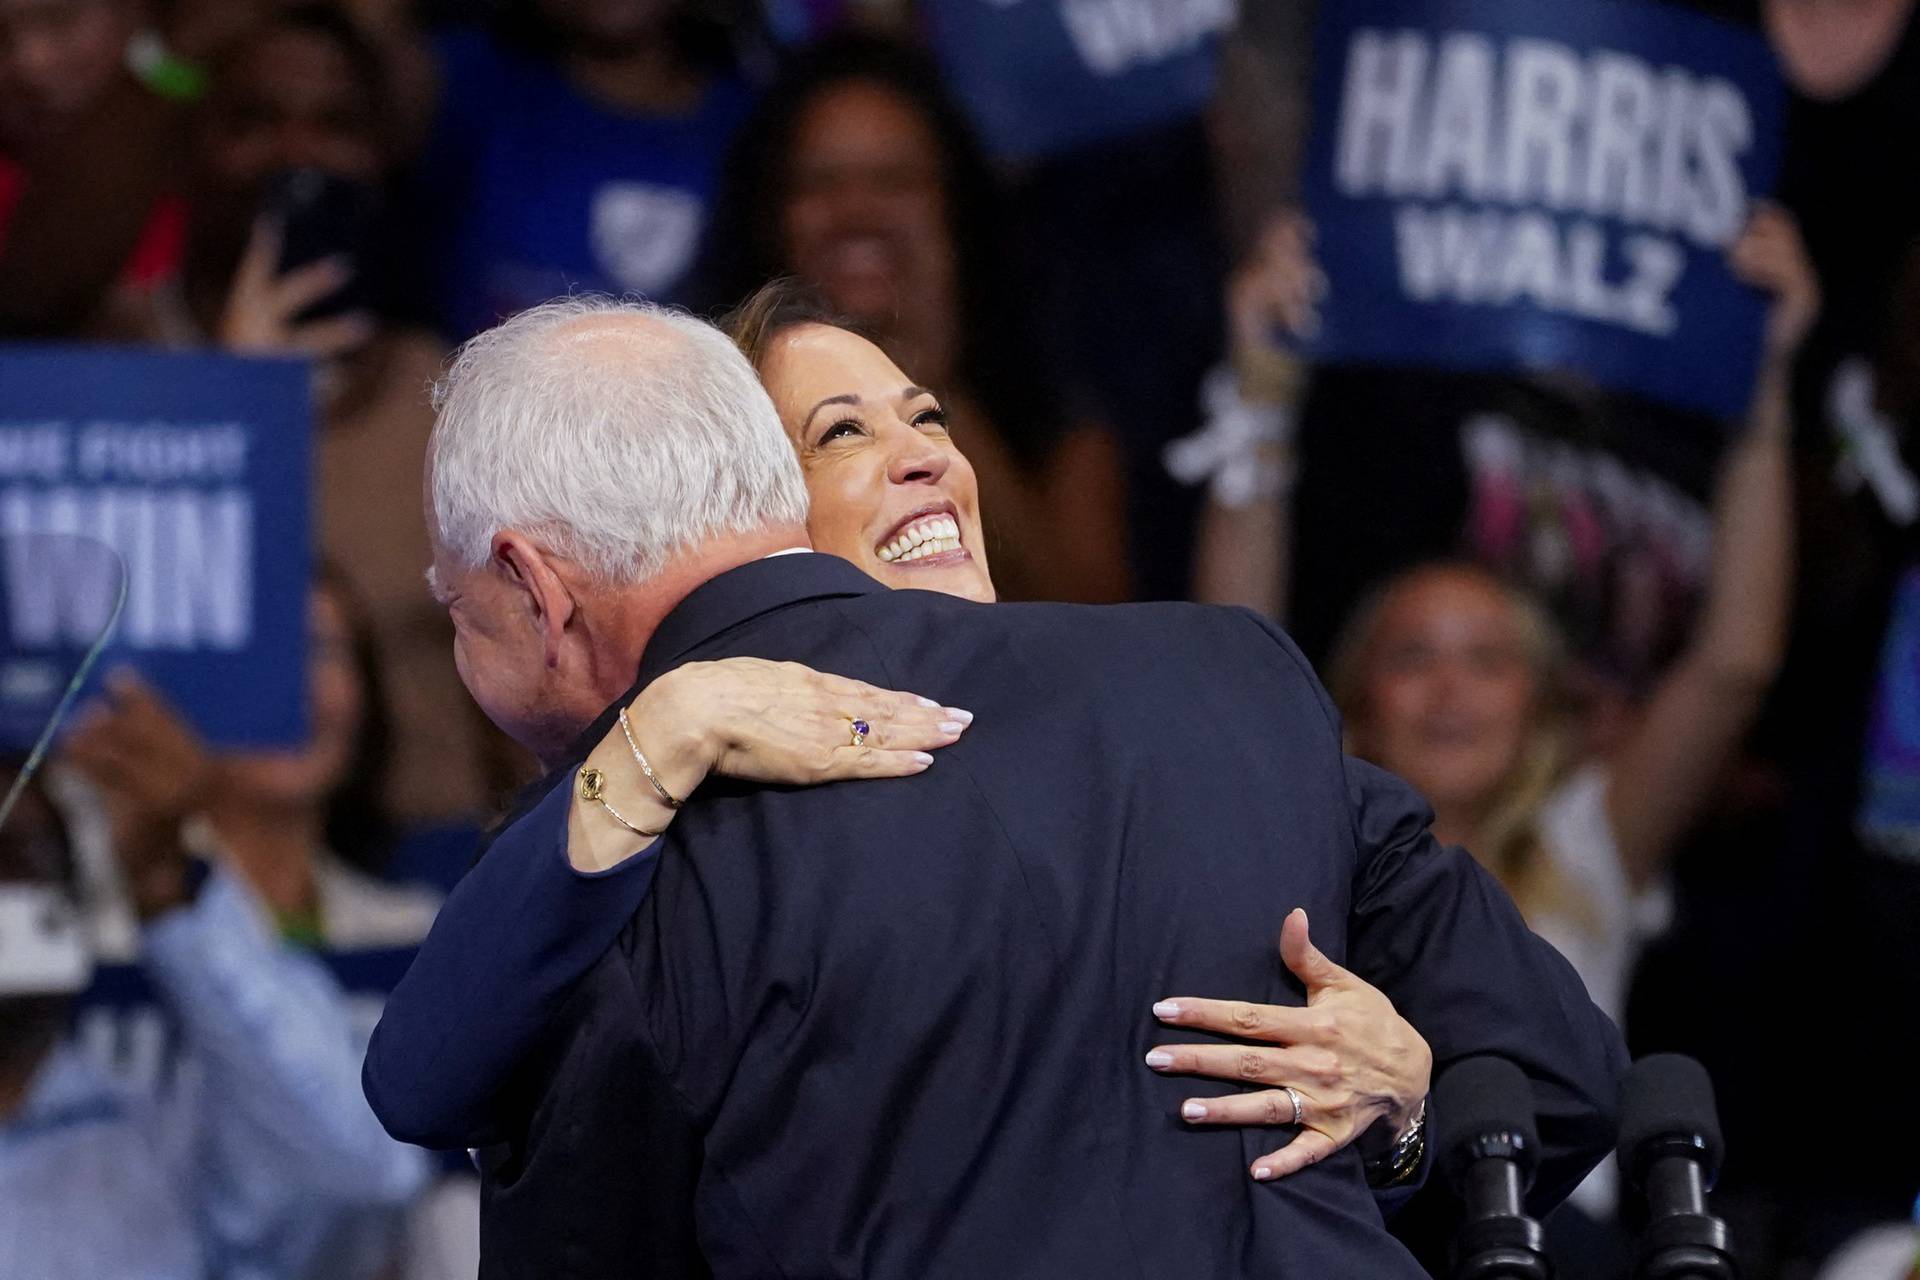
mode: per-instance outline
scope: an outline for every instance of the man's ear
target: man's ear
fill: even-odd
[[[492,558],[501,572],[524,593],[532,616],[541,633],[544,663],[551,669],[558,665],[562,640],[576,607],[574,597],[563,581],[549,552],[537,542],[509,528],[496,533],[492,543]]]

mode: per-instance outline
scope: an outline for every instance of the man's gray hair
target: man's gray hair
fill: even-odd
[[[471,569],[487,563],[494,535],[507,527],[538,534],[605,582],[633,582],[656,574],[673,555],[715,535],[804,523],[809,508],[800,469],[773,405],[748,361],[718,329],[685,313],[641,302],[580,295],[527,309],[464,344],[432,391],[436,418],[429,449],[435,534],[454,562]]]

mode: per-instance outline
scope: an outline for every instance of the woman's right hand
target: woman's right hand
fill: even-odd
[[[279,272],[282,230],[271,216],[257,220],[232,282],[220,322],[218,338],[223,348],[243,354],[310,356],[322,360],[344,356],[364,346],[374,336],[372,317],[358,312],[305,321],[300,315],[348,282],[353,268],[344,259],[326,258]]]
[[[800,664],[739,657],[687,664],[653,681],[628,705],[628,725],[662,785],[682,801],[712,773],[774,785],[813,785],[843,780],[909,776],[932,765],[932,751],[956,743],[974,717],[969,712],[920,697],[813,670]],[[616,725],[588,757],[587,766],[603,771],[616,806],[638,826],[649,831],[662,831],[674,816],[640,769],[622,728]],[[569,859],[581,870],[604,870],[636,852],[631,835],[577,796],[569,843]],[[856,718],[869,726],[863,743],[855,744],[852,726]]]

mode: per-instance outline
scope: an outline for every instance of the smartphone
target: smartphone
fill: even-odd
[[[285,171],[270,179],[263,198],[263,212],[276,218],[283,232],[279,265],[280,274],[323,259],[338,257],[349,263],[350,276],[340,288],[310,306],[297,318],[306,321],[368,308],[372,290],[364,275],[379,207],[378,192],[372,186],[314,168]]]

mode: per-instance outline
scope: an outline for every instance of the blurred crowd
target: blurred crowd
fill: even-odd
[[[633,293],[717,315],[775,276],[797,276],[950,405],[955,438],[977,470],[1001,598],[1094,601],[1180,597],[1253,606],[1282,620],[1316,664],[1344,715],[1350,750],[1406,776],[1578,969],[1638,1052],[1691,1052],[1714,1072],[1731,1152],[1719,1198],[1754,1275],[1812,1276],[1861,1231],[1910,1218],[1920,1183],[1920,1112],[1906,1102],[1906,1017],[1920,1005],[1920,755],[1898,751],[1920,703],[1920,119],[1920,19],[1913,0],[1701,0],[1771,41],[1791,97],[1778,195],[1757,205],[1728,267],[1770,299],[1765,343],[1746,420],[1716,424],[1567,377],[1308,364],[1296,353],[1328,288],[1296,186],[1308,126],[1314,5],[1303,0],[1137,3],[1159,56],[1197,59],[1208,92],[1022,137],[941,0],[0,0],[0,337],[311,357],[317,558],[309,620],[312,741],[296,754],[214,752],[145,685],[123,674],[86,710],[0,841],[0,877],[78,905],[73,947],[141,969],[161,1016],[141,1032],[96,996],[0,997],[0,1275],[471,1276],[477,1216],[470,1170],[389,1141],[359,1095],[359,1062],[377,1005],[351,960],[417,944],[483,825],[531,768],[473,707],[453,666],[450,626],[421,579],[430,556],[419,496],[430,383],[453,345],[515,310],[569,291]],[[1624,1275],[1616,1189],[1600,1177],[1567,1210],[1568,1275]]]

